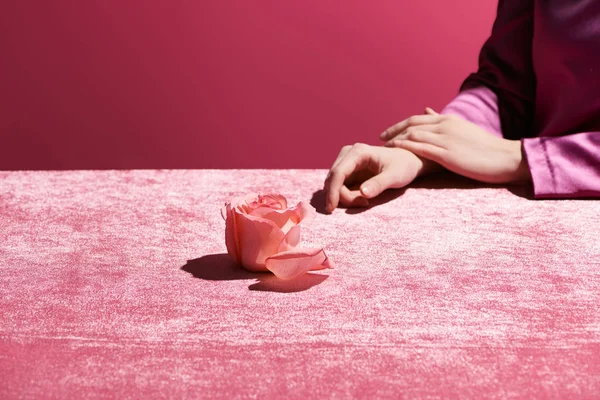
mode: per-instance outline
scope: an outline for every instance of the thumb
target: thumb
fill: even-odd
[[[439,115],[438,113],[431,108],[427,107],[425,110],[425,114],[432,115]]]
[[[393,173],[387,170],[383,170],[381,173],[365,181],[360,187],[360,191],[363,196],[368,199],[376,197],[384,191],[390,188],[396,184],[397,179]]]

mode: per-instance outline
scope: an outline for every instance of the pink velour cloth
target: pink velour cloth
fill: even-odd
[[[303,398],[591,398],[600,394],[600,202],[585,200],[531,201],[521,188],[488,187],[449,175],[418,182],[406,190],[387,192],[375,206],[362,212],[338,209],[331,215],[320,214],[302,229],[302,243],[311,247],[324,246],[337,268],[314,272],[292,281],[281,281],[269,273],[253,273],[237,268],[226,253],[225,226],[219,210],[230,198],[252,192],[283,193],[292,204],[312,200],[318,208],[324,200],[320,189],[327,170],[184,170],[180,171],[112,171],[0,172],[0,398]]]

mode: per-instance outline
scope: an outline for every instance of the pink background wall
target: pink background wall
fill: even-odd
[[[428,106],[440,108],[450,100],[467,74],[476,68],[477,52],[491,30],[496,4],[494,0],[421,0],[417,1],[243,0],[158,0],[50,1],[20,0],[0,4],[0,169],[179,168],[328,168],[342,145],[359,141],[377,144],[377,134],[389,125]]]

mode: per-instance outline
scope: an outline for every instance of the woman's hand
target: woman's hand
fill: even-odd
[[[508,140],[494,136],[478,126],[457,116],[449,115],[440,115],[427,108],[426,114],[412,117],[389,128],[379,137],[383,140],[387,140],[386,146],[407,150],[419,156],[435,162],[449,170],[469,178],[488,183],[505,183],[525,181],[531,181],[531,176],[525,158],[522,152],[521,142]]]
[[[339,204],[349,207],[363,207],[368,206],[368,199],[374,198],[388,188],[400,188],[409,184],[418,176],[435,169],[436,165],[432,161],[425,160],[404,149],[374,146],[358,143],[352,146],[343,147],[332,167],[325,181],[324,186],[326,197],[326,210],[331,213]]]

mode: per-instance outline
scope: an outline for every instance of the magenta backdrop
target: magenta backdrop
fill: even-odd
[[[0,5],[0,133],[0,169],[215,168],[328,168],[342,145],[357,142],[377,143],[376,135],[390,124],[427,106],[442,107],[456,92],[463,78],[476,67],[477,52],[490,31],[497,2],[490,0],[442,0],[352,2],[319,0],[289,1],[246,0],[66,1],[20,0]]]

